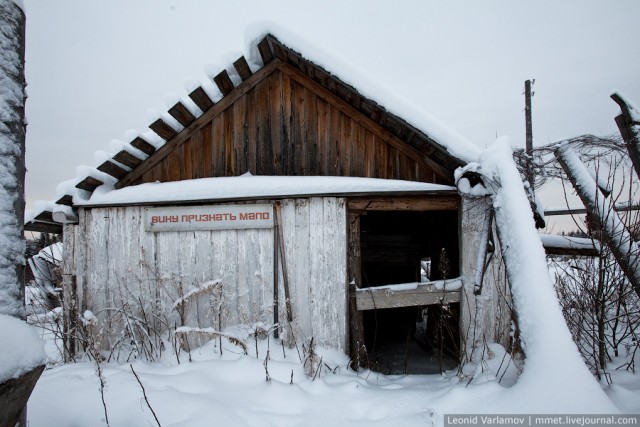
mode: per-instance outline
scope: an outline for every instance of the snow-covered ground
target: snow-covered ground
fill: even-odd
[[[167,349],[161,361],[151,363],[136,361],[131,364],[104,363],[101,368],[105,382],[104,397],[110,426],[144,426],[157,425],[151,407],[161,426],[416,426],[443,425],[443,414],[471,412],[492,413],[512,413],[541,412],[538,402],[548,399],[549,390],[542,388],[532,391],[516,405],[504,397],[516,390],[501,385],[490,375],[478,384],[459,377],[456,370],[440,375],[417,375],[387,376],[369,371],[354,372],[348,369],[348,357],[336,350],[317,350],[322,359],[322,369],[316,372],[315,379],[306,377],[297,349],[283,349],[280,340],[258,340],[257,358],[254,338],[246,337],[248,355],[240,348],[224,340],[222,356],[216,339],[191,352],[191,363],[187,353],[182,353],[179,364],[174,353]],[[93,426],[106,425],[99,380],[94,363],[87,361],[57,366],[45,371],[38,383],[29,402],[29,426]],[[640,376],[626,371],[614,371],[612,386],[603,385],[604,391],[622,413],[640,413]],[[579,406],[582,397],[578,394],[563,399],[542,412],[563,412]],[[599,412],[610,403],[605,401],[586,412]],[[144,393],[135,376],[132,367],[144,388]]]

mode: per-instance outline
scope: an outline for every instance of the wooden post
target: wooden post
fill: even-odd
[[[626,143],[628,152],[637,175],[640,179],[640,136],[638,133],[638,129],[640,129],[640,111],[635,110],[620,94],[615,93],[610,96],[621,108],[621,114],[615,118],[616,123],[625,142]]]
[[[362,312],[357,310],[356,293],[356,288],[360,287],[361,283],[361,258],[360,235],[360,213],[356,212],[349,212],[348,217],[348,233],[349,238],[348,245],[349,298],[348,311],[349,333],[349,345],[351,361],[351,366],[354,370],[364,365],[361,361],[366,356],[364,353],[364,322]]]
[[[486,224],[491,215],[491,200],[488,196],[475,197],[461,193],[462,199],[461,217],[460,226],[461,249],[460,270],[462,285],[460,297],[460,317],[461,363],[476,361],[481,357],[485,344],[502,339],[495,334],[500,328],[495,325],[503,321],[498,316],[499,311],[497,307],[500,299],[495,289],[496,285],[490,275],[485,278],[486,284],[478,283],[478,279],[482,277],[480,269],[484,267],[486,250]]]
[[[281,260],[283,276],[283,282],[285,294],[285,302],[287,315],[287,319],[290,323],[293,321],[290,292],[289,287],[286,257],[284,242],[284,238],[282,226],[282,210],[280,202],[275,202],[276,216],[276,220],[277,226]]]
[[[527,158],[526,166],[526,174],[532,193],[534,192],[533,154],[533,147],[532,124],[532,109],[531,105],[532,91],[532,85],[535,80],[525,80],[525,114],[526,136],[526,150],[525,150]]]
[[[279,249],[278,251],[279,244],[278,219],[277,212],[274,206],[274,218],[276,218],[276,221],[274,225],[274,230],[273,267],[273,290],[274,298],[273,296],[274,323],[275,327],[274,332],[274,337],[279,339],[279,283],[278,279],[279,273],[279,265],[278,260],[279,256]]]
[[[583,203],[588,213],[594,221],[602,236],[602,240],[608,245],[615,258],[636,292],[640,297],[640,253],[637,245],[629,232],[614,210],[614,201],[610,198],[606,198],[602,193],[584,165],[566,142],[560,145],[555,154],[557,158]]]

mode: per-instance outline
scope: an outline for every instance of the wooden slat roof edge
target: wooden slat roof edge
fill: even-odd
[[[363,115],[369,118],[393,134],[427,159],[434,160],[440,162],[444,168],[452,172],[456,168],[466,163],[455,156],[425,132],[412,125],[405,120],[389,111],[377,102],[360,94],[356,88],[342,80],[339,77],[290,48],[271,34],[267,34],[255,42],[260,49],[260,55],[265,63],[259,71],[269,66],[273,67],[272,62],[281,61],[290,65],[306,75],[335,96],[341,99]],[[124,176],[116,182],[115,187],[121,188],[131,184],[140,173],[139,169],[149,167],[168,154],[167,150],[161,149],[172,141],[183,138],[182,134],[190,132],[197,121],[193,123],[168,138],[163,146],[149,155]],[[210,108],[221,103],[240,89],[246,84],[252,84],[251,79],[257,77],[255,73],[245,78],[240,84],[232,89],[216,102],[212,102]],[[246,61],[242,55],[230,67],[236,67]],[[149,124],[151,131],[154,123]]]

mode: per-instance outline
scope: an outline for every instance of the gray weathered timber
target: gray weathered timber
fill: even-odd
[[[464,239],[464,244],[461,248],[460,270],[462,282],[462,287],[460,291],[460,328],[462,349],[461,356],[461,362],[477,360],[482,354],[486,343],[497,342],[508,348],[511,323],[511,312],[509,308],[511,296],[504,272],[504,267],[497,246],[486,271],[482,278],[482,282],[478,283],[479,278],[478,271],[479,265],[484,264],[486,250],[479,245],[487,240],[482,238],[482,234],[487,232],[484,227],[485,218],[489,216],[492,208],[490,197],[477,197],[463,196],[461,214],[461,235]],[[482,286],[478,295],[475,291],[478,285]]]
[[[379,287],[361,288],[356,290],[355,294],[357,310],[369,310],[415,306],[460,302],[460,289],[450,290],[438,289],[432,285],[426,284],[416,284],[416,288],[407,289],[401,285],[394,290],[394,285]],[[447,281],[448,286],[460,284],[461,280],[458,278]]]
[[[79,224],[65,226],[65,248],[70,256],[65,257],[64,273],[76,279],[76,298],[71,298],[72,292],[65,292],[65,307],[71,307],[75,304],[79,313],[90,310],[97,316],[99,324],[94,330],[106,329],[101,343],[105,349],[125,333],[133,335],[143,333],[138,319],[146,319],[156,331],[176,326],[211,327],[222,330],[237,325],[251,326],[258,322],[270,324],[273,318],[273,264],[274,250],[273,229],[163,232],[153,233],[144,230],[144,207],[107,207],[78,210]],[[343,198],[306,198],[282,200],[284,243],[289,270],[293,316],[291,328],[297,339],[313,339],[317,344],[346,350],[347,279],[346,274],[346,206]],[[189,292],[215,280],[220,280],[220,285],[187,299],[182,305],[173,306]],[[280,295],[284,295],[280,270]],[[152,348],[139,348],[141,354]]]

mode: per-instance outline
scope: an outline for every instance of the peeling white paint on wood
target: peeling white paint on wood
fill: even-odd
[[[144,319],[159,330],[179,326],[210,327],[221,329],[239,324],[251,325],[257,322],[273,323],[273,279],[274,229],[153,232],[145,231],[145,208],[132,206],[80,209],[78,226],[65,226],[67,255],[64,265],[65,274],[75,275],[78,289],[79,314],[88,309],[93,311],[106,329],[104,348],[121,338],[123,332],[136,333],[134,317]],[[346,266],[346,206],[344,198],[317,198],[287,199],[283,201],[283,229],[293,312],[292,328],[298,340],[312,338],[319,345],[346,349],[347,295]],[[215,279],[221,279],[221,285],[191,298],[178,310],[172,309],[174,302],[191,290]],[[281,301],[280,322],[285,319],[283,280],[280,270],[279,281]],[[221,296],[221,320],[217,314]]]

